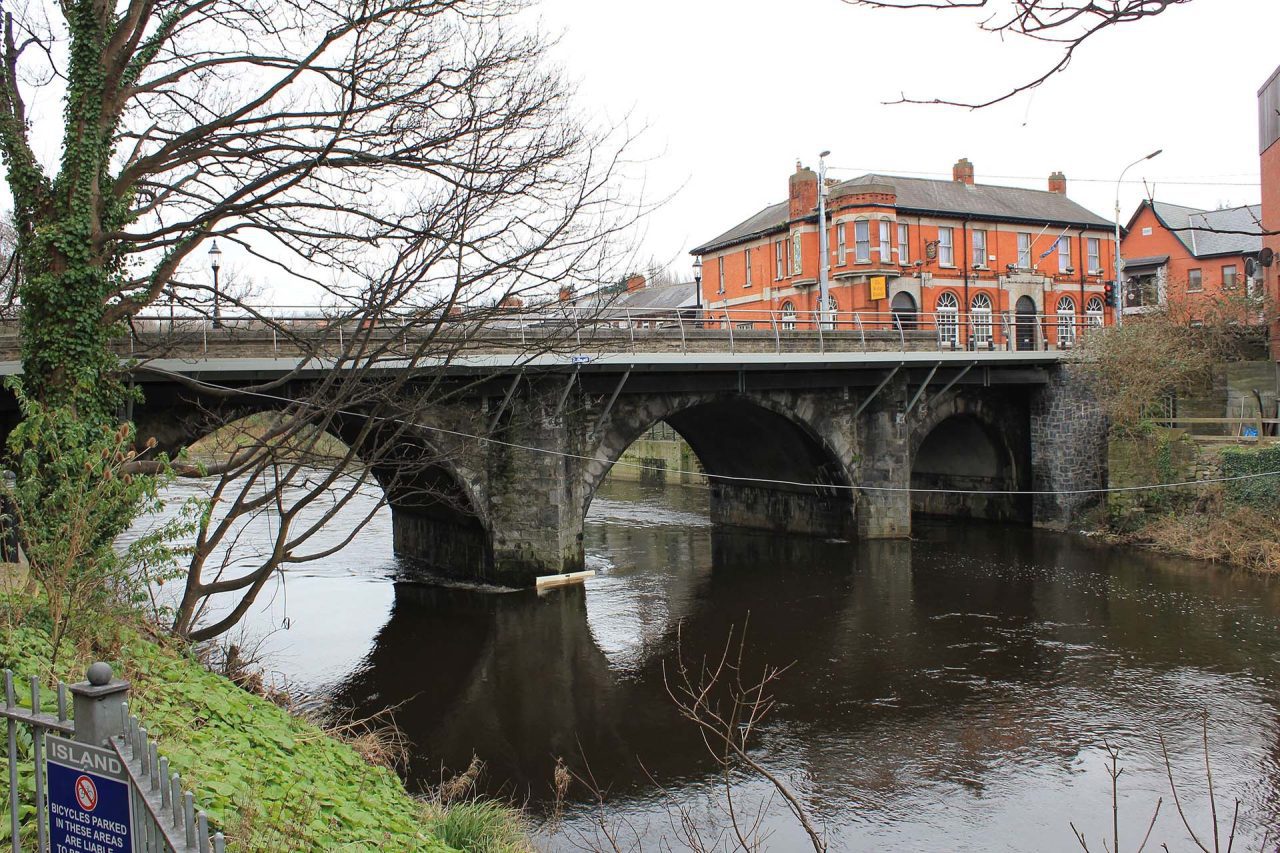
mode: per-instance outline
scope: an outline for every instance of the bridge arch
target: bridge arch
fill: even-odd
[[[910,434],[911,512],[925,515],[976,518],[998,521],[1030,522],[1031,516],[1030,496],[993,494],[1031,489],[1031,454],[1027,412],[1007,398],[998,399],[972,391],[948,394],[944,399],[931,402],[926,413],[917,419]]]
[[[765,395],[713,394],[709,395],[651,395],[633,403],[620,403],[595,445],[595,451],[583,467],[581,512],[584,518],[596,491],[610,469],[632,443],[658,422],[667,422],[689,445],[701,463],[709,484],[712,523],[777,531],[834,536],[853,536],[854,508],[851,471],[854,453],[847,437],[812,416],[803,401]]]

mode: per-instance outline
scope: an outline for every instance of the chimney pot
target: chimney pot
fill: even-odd
[[[969,185],[973,185],[975,181],[974,165],[966,158],[962,158],[957,161],[953,167],[953,181],[960,182]]]

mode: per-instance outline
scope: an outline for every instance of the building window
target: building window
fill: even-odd
[[[840,265],[845,265],[847,261],[847,227],[842,223],[836,226],[836,236],[838,263]]]
[[[940,265],[945,266],[954,266],[954,254],[953,229],[949,227],[939,227],[938,258]]]
[[[982,268],[986,265],[987,259],[987,231],[983,230],[974,230],[972,233],[972,266],[976,268]]]
[[[725,259],[722,255],[718,260],[718,293],[723,294],[725,293]]]
[[[898,260],[901,265],[905,265],[910,262],[909,251],[909,226],[905,223],[898,223]]]
[[[1100,238],[1087,238],[1088,266],[1088,270],[1092,273],[1101,273],[1103,268],[1100,259]]]
[[[1057,241],[1058,263],[1060,273],[1066,274],[1072,272],[1071,249],[1071,237],[1063,235],[1059,237]]]
[[[958,301],[954,293],[947,291],[939,295],[936,305],[936,322],[939,340],[943,344],[949,344],[953,347],[957,345],[959,340]]]
[[[971,312],[972,336],[975,346],[989,346],[993,340],[992,327],[992,303],[988,295],[984,293],[977,293],[971,301]]]
[[[1199,292],[1203,290],[1202,274],[1202,270],[1197,268],[1195,269],[1189,269],[1187,275],[1187,292]]]
[[[891,222],[885,218],[879,221],[879,259],[882,264],[886,264],[890,262],[891,256]]]
[[[1018,252],[1017,265],[1019,269],[1027,270],[1032,269],[1032,238],[1030,233],[1022,232],[1017,233]]]
[[[1063,296],[1057,301],[1057,320],[1058,342],[1060,347],[1069,347],[1074,344],[1076,335],[1075,318],[1075,302],[1070,296]]]
[[[827,329],[833,329],[838,321],[839,313],[839,306],[835,296],[832,294],[828,294],[827,305],[827,321],[822,328]]]
[[[870,259],[870,241],[869,220],[858,220],[854,222],[855,232],[855,261],[858,263],[867,263]]]
[[[786,263],[786,240],[780,240],[775,242],[775,250],[776,280],[780,280],[785,277]]]
[[[785,330],[795,330],[797,325],[796,320],[796,311],[794,303],[788,300],[782,303],[781,308],[781,327]]]
[[[1090,297],[1086,305],[1086,321],[1089,326],[1098,327],[1103,326],[1103,320],[1104,304],[1102,299],[1096,296]]]
[[[745,273],[744,288],[749,288],[753,285],[752,266],[752,251],[749,247],[744,250]]]
[[[1230,290],[1234,290],[1237,285],[1237,267],[1234,265],[1226,265],[1222,267],[1222,283],[1223,289]]]
[[[790,268],[789,273],[794,276],[803,274],[802,257],[802,237],[801,232],[797,231],[792,234],[791,241]]]

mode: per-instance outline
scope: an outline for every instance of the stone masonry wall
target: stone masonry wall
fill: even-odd
[[[1087,382],[1064,367],[1054,371],[1049,382],[1032,397],[1031,408],[1032,484],[1036,492],[1056,492],[1104,488],[1107,483],[1108,457],[1106,417]],[[1098,502],[1102,494],[1036,494],[1033,498],[1033,520],[1036,525],[1061,529],[1071,524],[1081,511]]]

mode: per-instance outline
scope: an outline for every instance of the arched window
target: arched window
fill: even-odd
[[[1094,296],[1090,297],[1086,305],[1086,322],[1091,326],[1103,326],[1104,302],[1100,297]]]
[[[781,327],[785,330],[796,330],[796,311],[794,303],[789,300],[783,302],[781,306]]]
[[[1062,296],[1057,303],[1057,320],[1058,342],[1060,347],[1070,347],[1075,343],[1076,331],[1075,301],[1069,296]]]
[[[972,337],[974,346],[989,347],[993,339],[992,328],[992,302],[988,295],[980,292],[972,298],[970,307],[971,311]]]
[[[950,344],[953,348],[958,344],[959,334],[958,310],[959,304],[956,295],[949,291],[945,291],[939,296],[936,303],[937,322],[937,328],[940,344]]]
[[[823,328],[828,329],[835,328],[839,318],[839,305],[835,295],[828,293],[826,322]]]

